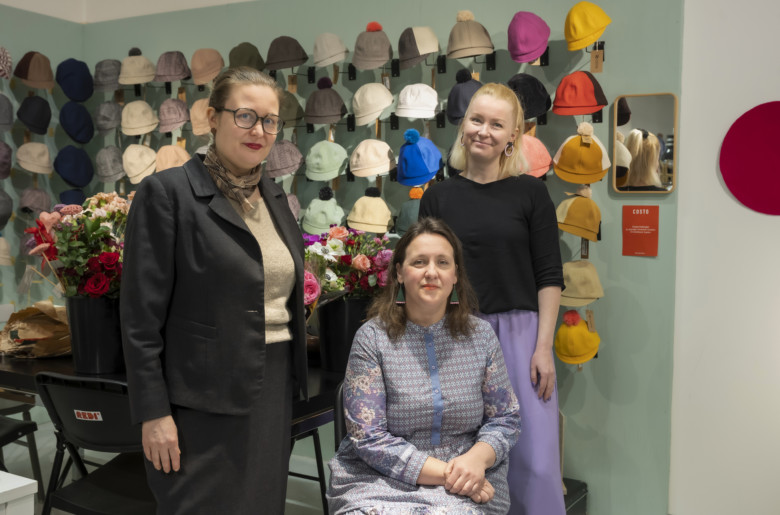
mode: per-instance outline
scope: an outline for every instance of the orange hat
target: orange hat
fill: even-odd
[[[574,115],[591,114],[600,110],[608,104],[606,97],[600,85],[596,79],[590,72],[576,71],[564,77],[557,88],[552,110],[555,114],[564,115]]]
[[[590,184],[601,180],[606,174],[611,164],[606,149],[597,137],[593,133],[593,128],[591,124],[584,122],[578,126],[578,134],[570,137],[562,144],[553,158],[553,167],[556,175],[565,181],[577,184]]]
[[[524,134],[521,141],[522,149],[522,153],[528,162],[529,168],[526,174],[536,177],[540,177],[548,173],[552,164],[550,154],[543,142],[537,138],[529,134]]]
[[[600,232],[601,215],[599,207],[591,198],[585,196],[575,195],[562,201],[556,209],[556,213],[559,229],[594,242],[599,240]]]
[[[564,321],[558,329],[554,342],[556,354],[561,361],[570,364],[581,364],[590,360],[598,353],[600,341],[598,333],[589,331],[586,322],[582,320],[579,314],[576,310],[569,310],[564,313],[563,318]]]
[[[597,41],[604,31],[607,25],[611,22],[611,18],[598,6],[590,2],[582,1],[572,7],[567,15],[565,22],[564,32],[568,45],[568,49],[571,51],[582,49]]]

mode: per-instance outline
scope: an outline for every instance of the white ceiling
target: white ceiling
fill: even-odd
[[[174,11],[252,1],[255,0],[134,0],[130,3],[126,0],[0,0],[0,4],[20,9],[50,16],[77,23],[92,23]]]

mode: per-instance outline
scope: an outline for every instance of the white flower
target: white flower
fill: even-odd
[[[338,277],[336,273],[331,269],[327,267],[324,274],[324,278],[328,283],[332,283],[338,281]]]
[[[344,247],[344,242],[340,240],[333,238],[335,239],[328,239],[326,243],[327,247],[331,249],[332,254],[336,256],[341,256],[345,254]]]
[[[320,242],[316,242],[309,246],[309,251],[322,256],[325,260],[334,262],[337,261],[337,257],[329,246],[323,246]]]

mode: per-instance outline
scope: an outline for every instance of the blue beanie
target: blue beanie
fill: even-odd
[[[403,185],[410,186],[418,186],[429,182],[443,166],[441,153],[431,140],[421,136],[416,129],[408,129],[404,134],[405,143],[400,147],[398,162],[398,182]]]
[[[67,205],[75,204],[76,205],[82,205],[86,199],[86,195],[84,193],[81,189],[69,189],[71,190],[66,190],[60,193],[59,198],[61,203]]]
[[[73,101],[69,101],[64,105],[60,111],[60,124],[70,138],[79,143],[85,144],[91,140],[94,134],[94,128],[91,116],[84,106]]]
[[[79,102],[83,102],[92,96],[94,87],[92,76],[86,63],[72,58],[69,58],[59,64],[56,73],[56,81],[60,86],[67,97],[71,100]]]
[[[69,145],[59,151],[54,161],[54,166],[55,170],[62,178],[69,185],[81,188],[89,184],[93,177],[94,173],[94,169],[90,158],[86,150]]]

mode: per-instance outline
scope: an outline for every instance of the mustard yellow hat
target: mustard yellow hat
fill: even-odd
[[[598,333],[589,331],[586,322],[581,318],[576,310],[569,310],[563,314],[564,321],[559,328],[554,341],[555,351],[559,359],[565,363],[572,364],[581,364],[590,360],[598,353],[600,341]]]
[[[568,50],[573,51],[582,49],[597,41],[604,31],[607,25],[611,23],[611,19],[599,6],[587,1],[581,1],[572,7],[568,13],[565,22],[564,32],[568,45]]]
[[[577,135],[569,137],[559,148],[553,159],[553,168],[557,176],[565,181],[577,184],[592,184],[602,179],[608,171],[611,165],[607,150],[597,137],[593,133],[593,126],[586,122],[579,124]]]
[[[583,196],[575,195],[566,199],[559,204],[556,210],[558,225],[559,229],[594,242],[599,240],[601,219],[600,207],[591,199]]]

